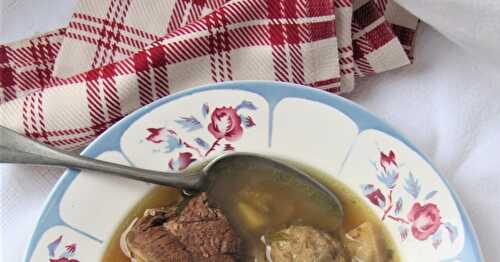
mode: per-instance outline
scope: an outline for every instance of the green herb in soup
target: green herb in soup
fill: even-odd
[[[391,261],[395,262],[400,261],[391,238],[380,221],[358,196],[338,181],[313,169],[300,167],[326,186],[336,194],[342,206],[343,218],[337,208],[321,199],[316,198],[312,191],[292,181],[281,181],[288,179],[285,174],[268,174],[257,168],[238,170],[228,170],[219,174],[226,177],[213,188],[208,189],[211,193],[198,195],[184,201],[177,191],[162,186],[154,190],[132,210],[114,236],[103,258],[104,261],[131,261],[131,256],[137,261],[269,261],[277,262],[286,261],[380,262]]]

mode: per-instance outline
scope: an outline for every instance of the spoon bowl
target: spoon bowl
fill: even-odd
[[[207,192],[209,201],[222,208],[231,220],[237,221],[244,218],[230,212],[238,208],[239,201],[249,194],[253,196],[251,200],[256,205],[264,205],[259,199],[266,195],[272,197],[274,203],[281,203],[275,209],[281,209],[288,205],[295,206],[297,196],[315,206],[321,208],[321,215],[329,217],[327,228],[336,228],[341,225],[343,216],[343,208],[337,197],[330,189],[319,182],[313,177],[303,171],[278,160],[258,154],[237,152],[219,156],[208,163],[203,169],[203,179],[201,190]],[[314,216],[314,207],[310,214],[300,214],[306,220]]]

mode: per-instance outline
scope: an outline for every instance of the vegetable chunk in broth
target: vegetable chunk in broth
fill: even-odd
[[[389,261],[396,262],[400,261],[393,242],[380,220],[358,196],[339,181],[316,170],[295,163],[293,164],[313,177],[335,193],[339,200],[343,210],[339,209],[324,199],[317,197],[312,190],[300,186],[301,184],[290,180],[285,174],[267,173],[265,169],[257,167],[219,171],[216,176],[226,176],[219,182],[208,189],[208,203],[221,209],[243,242],[241,261],[268,261],[272,257],[274,262],[287,261],[286,257],[299,257],[309,254],[317,254],[325,247],[315,250],[310,247],[316,243],[331,243],[338,251],[333,251],[338,258],[332,260],[331,253],[326,261],[382,262]],[[106,251],[102,261],[131,261],[119,249],[119,239],[134,217],[138,217],[145,209],[174,206],[180,200],[180,194],[172,195],[172,191],[159,187],[136,206],[117,231]],[[312,236],[326,236],[323,242],[316,237],[311,243],[307,243],[308,236],[290,235],[290,232],[303,232]],[[308,250],[297,250],[302,246],[310,248]],[[280,249],[279,247],[287,247],[292,250]],[[317,261],[315,257],[309,261]]]

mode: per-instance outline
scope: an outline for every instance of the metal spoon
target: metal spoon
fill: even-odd
[[[88,170],[97,171],[103,174],[107,174],[183,189],[208,192],[210,197],[211,191],[221,191],[221,185],[228,185],[220,182],[232,175],[234,180],[235,170],[253,171],[271,177],[274,182],[293,187],[300,187],[302,192],[306,192],[311,199],[327,202],[329,207],[341,218],[343,214],[342,207],[335,194],[308,174],[286,164],[260,155],[248,153],[233,153],[220,156],[210,161],[200,170],[190,171],[179,173],[160,172],[126,166],[93,159],[65,152],[35,141],[18,134],[11,130],[0,126],[0,163],[10,163],[57,166],[81,170]]]

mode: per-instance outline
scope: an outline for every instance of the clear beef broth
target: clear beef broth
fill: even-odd
[[[214,170],[218,177],[222,175],[223,179],[217,179],[217,183],[208,190],[210,202],[222,209],[227,217],[246,244],[243,256],[249,261],[262,260],[264,255],[262,236],[284,229],[291,225],[311,225],[321,230],[334,234],[339,230],[342,220],[338,207],[329,200],[316,193],[318,190],[294,177],[262,166],[248,166],[243,164],[239,166],[237,173],[221,166]]]
[[[130,259],[123,252],[120,247],[120,238],[122,234],[134,219],[143,215],[146,209],[161,207],[167,207],[176,205],[183,199],[180,193],[177,189],[161,186],[157,186],[150,192],[138,203],[134,206],[117,228],[111,239],[101,260],[104,262],[130,262]]]
[[[220,174],[227,177],[209,191],[209,202],[217,203],[240,236],[244,243],[242,261],[266,261],[265,254],[265,246],[262,241],[262,237],[286,228],[291,225],[308,225],[328,233],[340,241],[345,241],[345,234],[363,223],[368,222],[380,232],[379,240],[384,249],[384,261],[400,261],[391,238],[379,219],[360,198],[340,182],[309,167],[298,166],[321,182],[336,194],[343,207],[344,216],[340,219],[337,209],[333,209],[329,203],[317,198],[306,189],[292,186],[293,182],[276,180],[276,174],[267,174],[257,168],[249,170],[229,170]],[[179,201],[180,195],[173,190],[162,187],[157,188],[135,207],[117,231],[110,244],[102,261],[129,261],[120,250],[118,241],[121,234],[134,217],[140,216],[145,209],[156,207],[173,205]],[[348,251],[346,261],[350,261]],[[239,179],[234,179],[236,174]]]

